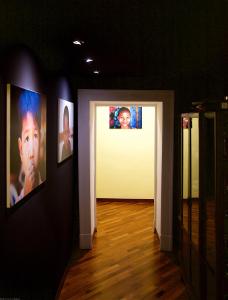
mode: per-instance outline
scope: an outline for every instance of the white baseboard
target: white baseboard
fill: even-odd
[[[92,248],[93,242],[92,244],[93,239],[93,235],[91,234],[80,234],[80,249],[92,249]]]
[[[172,251],[173,245],[172,236],[170,235],[161,235],[160,238],[160,250],[163,251]]]
[[[97,231],[97,227],[95,227],[94,230],[93,234],[80,234],[80,249],[92,249],[93,245],[93,241],[95,234]]]

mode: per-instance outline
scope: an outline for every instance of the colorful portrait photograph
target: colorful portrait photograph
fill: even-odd
[[[71,102],[66,100],[60,99],[59,98],[58,107],[58,159],[58,163],[62,162],[73,154],[73,134],[74,114],[74,104]]]
[[[110,106],[109,109],[109,128],[112,129],[142,129],[142,107],[138,106]]]
[[[20,201],[46,180],[46,97],[39,93],[8,84],[7,87],[7,207],[10,208]]]

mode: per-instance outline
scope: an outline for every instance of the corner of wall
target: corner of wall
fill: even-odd
[[[160,238],[160,250],[163,251],[172,251],[173,244],[172,235],[161,235]]]
[[[80,234],[80,249],[92,249],[92,247],[93,235],[91,234]]]

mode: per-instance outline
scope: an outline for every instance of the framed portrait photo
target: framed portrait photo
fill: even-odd
[[[69,157],[73,154],[73,136],[74,126],[73,128],[74,120],[74,104],[71,102],[66,100],[60,99],[58,99],[58,163],[60,163]]]
[[[109,128],[112,129],[142,129],[142,107],[138,106],[110,106],[109,109]]]
[[[24,89],[7,83],[7,207],[10,208],[20,201],[46,180],[46,97],[42,94],[29,90]]]

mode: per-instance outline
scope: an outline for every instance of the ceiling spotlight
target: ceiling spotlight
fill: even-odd
[[[84,41],[80,40],[77,40],[73,41],[73,44],[81,46],[83,43],[84,45]]]
[[[93,73],[95,74],[99,74],[101,72],[98,70],[94,70]]]
[[[94,61],[93,60],[92,58],[87,58],[85,59],[86,63],[90,63]]]

